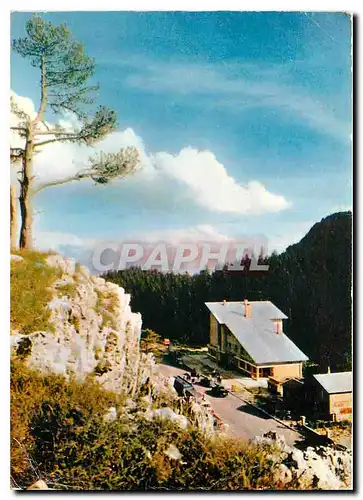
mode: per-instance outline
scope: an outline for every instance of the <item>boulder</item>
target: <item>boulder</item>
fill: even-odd
[[[184,416],[176,413],[170,408],[166,407],[147,412],[146,417],[147,419],[152,420],[158,418],[172,421],[182,429],[186,429],[188,425],[188,419]]]

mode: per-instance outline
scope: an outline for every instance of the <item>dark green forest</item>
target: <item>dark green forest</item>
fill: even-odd
[[[254,272],[202,271],[196,275],[163,273],[156,270],[146,271],[136,268],[107,273],[104,277],[122,286],[132,297],[132,309],[142,314],[144,328],[149,328],[172,340],[193,345],[206,345],[209,339],[209,315],[203,302],[229,300],[270,300],[289,317],[285,322],[285,333],[307,354],[311,361],[317,362],[324,371],[329,365],[333,371],[351,369],[352,317],[351,283],[352,279],[352,212],[338,212],[317,222],[300,242],[290,246],[281,254],[273,253],[267,260],[270,267],[267,273]]]

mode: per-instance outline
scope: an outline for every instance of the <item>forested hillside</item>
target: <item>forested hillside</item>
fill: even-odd
[[[280,255],[274,254],[269,257],[270,270],[266,274],[220,271],[211,273],[203,271],[196,275],[165,273],[155,271],[143,271],[137,268],[107,273],[106,278],[124,287],[132,295],[132,309],[142,313],[144,328],[151,328],[164,337],[192,344],[207,344],[209,337],[208,312],[203,302],[227,300],[271,300],[290,318],[286,321],[285,332],[310,358],[319,363],[321,369],[326,369],[329,364],[333,370],[351,369],[351,300],[352,212],[341,212],[329,216],[313,226],[306,236],[298,243],[289,247]]]

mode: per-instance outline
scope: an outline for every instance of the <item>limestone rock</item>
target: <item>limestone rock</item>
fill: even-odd
[[[154,361],[141,355],[139,347],[141,332],[141,316],[132,312],[130,306],[130,297],[122,288],[99,277],[90,277],[89,271],[82,266],[76,266],[75,261],[55,254],[47,257],[46,265],[57,268],[59,277],[52,287],[53,297],[47,306],[51,312],[50,321],[53,331],[37,332],[24,336],[19,335],[16,331],[11,343],[13,352],[17,350],[23,342],[27,342],[29,353],[27,360],[28,366],[46,372],[51,372],[68,376],[73,375],[82,380],[89,374],[95,374],[99,382],[107,389],[132,395],[139,391],[139,381],[152,376]],[[70,284],[75,285],[76,293],[62,295],[62,287]]]
[[[50,489],[44,481],[40,479],[41,480],[38,480],[29,487],[28,486],[27,490],[48,490]]]
[[[114,407],[110,407],[108,411],[103,418],[105,422],[112,422],[116,420],[118,415],[117,414],[117,409]]]
[[[104,417],[105,421],[112,422],[116,417],[135,421],[139,418],[164,418],[170,420],[183,429],[187,428],[189,421],[184,415],[175,412],[170,408],[162,408],[152,411],[153,401],[160,397],[172,405],[178,397],[173,385],[173,378],[160,375],[153,355],[140,352],[140,343],[142,320],[141,315],[131,311],[129,294],[122,288],[97,276],[91,276],[87,268],[75,264],[74,260],[65,258],[59,255],[49,255],[44,265],[53,266],[57,269],[57,277],[51,288],[52,298],[47,306],[50,312],[51,331],[33,332],[25,336],[14,330],[11,336],[11,348],[13,353],[25,355],[28,366],[44,373],[54,373],[83,380],[90,374],[106,389],[121,394],[129,398],[118,416],[116,408],[110,408]],[[196,404],[190,417],[195,425],[207,433],[213,433],[213,418],[206,409]],[[75,290],[70,293],[61,289],[67,285],[74,285]]]
[[[188,420],[185,416],[175,413],[171,408],[165,407],[167,408],[160,408],[153,411],[149,411],[146,416],[147,419],[152,420],[156,418],[164,419],[172,421],[182,429],[186,429],[188,425]]]
[[[47,265],[51,267],[55,267],[59,268],[66,274],[73,276],[75,272],[75,267],[76,263],[74,259],[68,258],[66,258],[58,254],[52,254],[47,257],[46,261]]]
[[[275,433],[268,433],[263,436],[254,438],[252,442],[261,446],[270,446],[272,451],[269,457],[274,464],[274,471],[275,479],[285,484],[295,479],[300,488],[305,489],[338,490],[350,488],[351,472],[351,452],[336,450],[330,447],[309,447],[303,451],[294,447],[288,446],[285,441]]]
[[[170,459],[177,460],[181,460],[182,456],[180,452],[176,446],[172,444],[170,444],[166,450],[165,449],[164,454],[168,456]]]
[[[283,464],[279,464],[274,470],[274,478],[276,482],[280,482],[284,485],[290,482],[291,482],[293,477],[292,472],[287,466]]]
[[[12,254],[11,253],[10,259],[11,257],[11,261],[18,262],[23,262],[24,260],[24,258],[20,256]]]

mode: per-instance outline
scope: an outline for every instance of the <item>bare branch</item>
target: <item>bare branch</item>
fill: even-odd
[[[27,131],[27,129],[22,127],[10,127],[11,130],[20,131],[24,132],[25,134]]]
[[[59,130],[60,129],[49,129],[48,127],[48,131],[41,131],[36,133],[37,137],[39,135],[60,135],[64,136],[69,135],[75,135],[74,132],[67,133],[67,132]]]
[[[49,187],[54,187],[78,180],[80,180],[86,177],[79,174],[75,174],[77,175],[67,177],[67,178],[62,179],[48,182],[43,184],[39,186],[33,190],[33,195],[37,194],[44,189],[48,188]]]
[[[34,146],[34,147],[38,147],[43,146],[47,144],[58,142],[69,141],[75,141],[79,140],[79,136],[75,135],[69,135],[69,136],[54,138],[56,139],[50,139],[39,143],[35,143]]]

